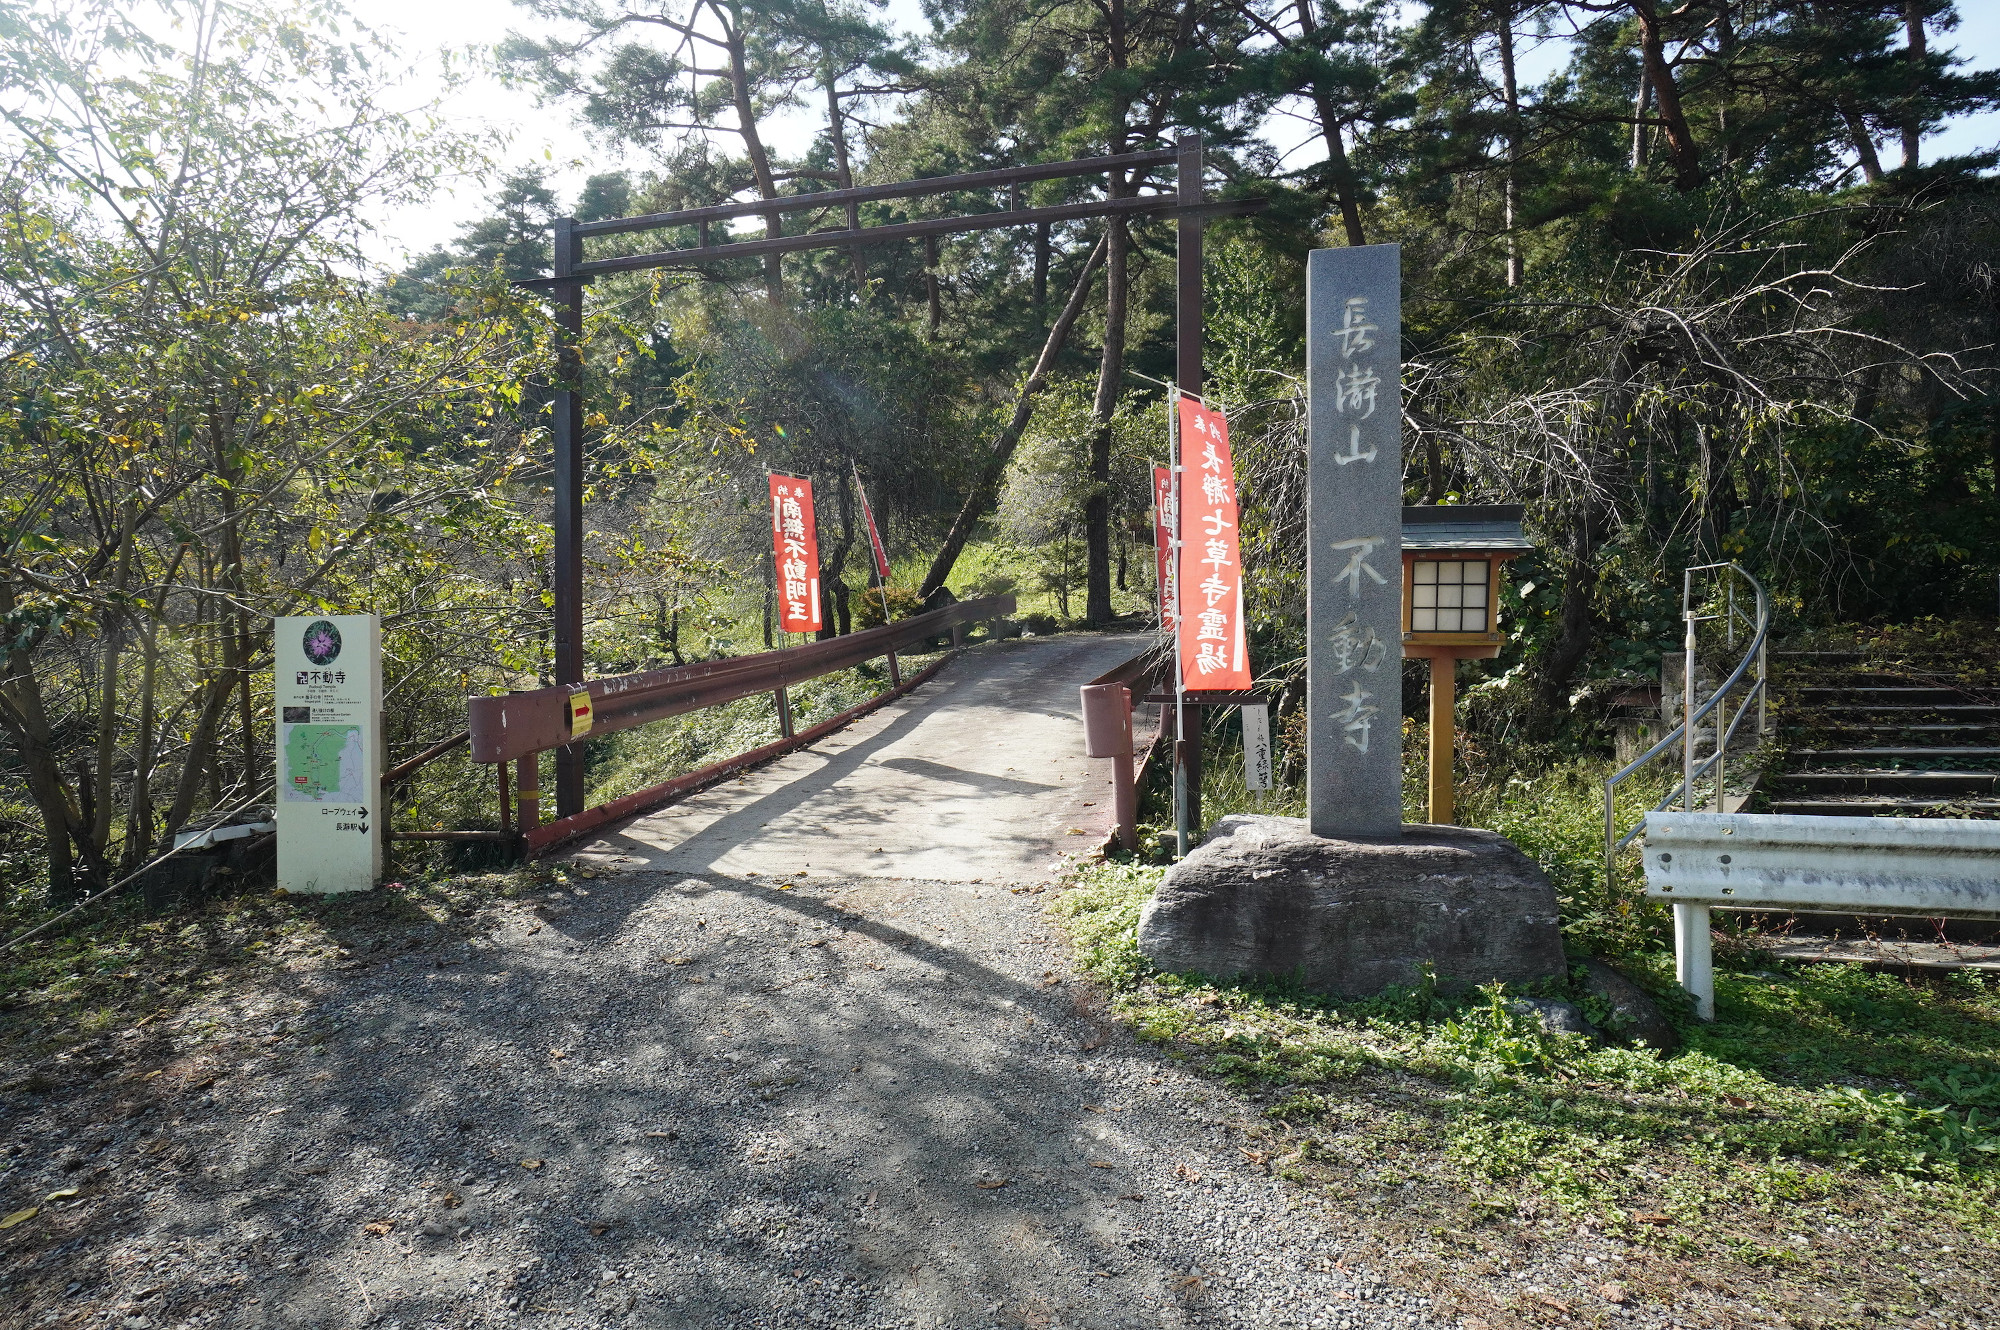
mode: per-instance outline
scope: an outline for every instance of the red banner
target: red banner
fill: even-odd
[[[1190,690],[1248,690],[1251,685],[1243,611],[1242,575],[1236,491],[1225,417],[1184,397],[1179,401],[1179,527],[1181,544],[1178,572],[1181,611],[1178,636],[1183,686]]]
[[[774,473],[769,477],[780,630],[805,633],[818,632],[823,621],[818,574],[818,555],[811,483],[803,478]]]
[[[1172,544],[1175,535],[1177,503],[1169,467],[1155,466],[1154,473],[1156,575],[1156,587],[1162,632],[1172,633],[1175,629],[1177,617],[1178,589],[1177,568],[1172,556]]]
[[[857,469],[854,474],[854,481],[876,570],[882,582],[886,583],[890,574],[890,565]]]

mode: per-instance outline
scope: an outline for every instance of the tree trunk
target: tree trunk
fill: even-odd
[[[1840,105],[1840,113],[1848,131],[1865,179],[1870,183],[1880,183],[1884,174],[1875,145],[1862,117],[1848,98],[1842,98]]]
[[[76,880],[72,845],[75,840],[88,838],[81,825],[81,815],[63,778],[55,749],[54,731],[48,719],[39,679],[34,674],[30,650],[20,649],[5,653],[6,673],[0,680],[0,724],[4,724],[15,760],[43,822],[48,858],[48,897],[51,904],[71,902],[81,894]],[[0,615],[11,615],[16,604],[12,589],[0,583]]]
[[[156,622],[148,622],[141,642],[142,664],[140,700],[123,856],[123,871],[132,871],[151,845],[152,810],[150,796],[150,784],[156,753],[153,728],[155,721],[155,687],[158,659]]]
[[[1334,184],[1336,203],[1341,215],[1347,245],[1357,247],[1366,243],[1359,211],[1358,188],[1343,138],[1341,115],[1331,97],[1315,81],[1311,95],[1328,151],[1328,160]],[[1297,0],[1296,7],[1301,33],[1308,49],[1315,46],[1317,23],[1311,0]]]
[[[1092,623],[1103,623],[1113,618],[1110,565],[1110,462],[1114,414],[1122,385],[1127,331],[1129,230],[1122,216],[1106,219],[1106,297],[1104,335],[1092,414],[1093,426],[1089,442],[1089,487],[1084,506],[1085,566],[1085,619]],[[1125,0],[1111,0],[1107,12],[1108,65],[1121,75],[1128,65]],[[1114,156],[1128,151],[1130,98],[1117,96],[1107,147]],[[1107,195],[1115,200],[1131,192],[1128,174],[1120,169],[1107,174]]]
[[[1701,187],[1703,178],[1700,155],[1678,95],[1678,88],[1664,53],[1664,36],[1654,0],[1628,0],[1640,27],[1641,49],[1647,80],[1658,109],[1673,165],[1675,184],[1678,191],[1688,193]]]
[[[1122,379],[1128,310],[1127,262],[1129,251],[1129,233],[1123,218],[1113,217],[1107,227],[1107,287],[1105,332],[1093,410],[1093,426],[1089,442],[1089,489],[1084,508],[1086,559],[1086,620],[1097,624],[1113,618],[1110,581],[1109,541],[1110,511],[1110,467],[1115,413]],[[1113,195],[1118,196],[1123,190],[1114,183]]]
[[[832,141],[839,187],[844,190],[853,188],[853,175],[835,74],[829,64],[825,77],[830,135]],[[848,250],[858,295],[865,299],[867,291],[867,274],[861,246],[855,245]],[[860,231],[858,204],[849,202],[845,208],[848,230]]]
[[[925,236],[923,245],[924,259],[924,279],[928,313],[927,336],[933,340],[938,336],[941,326],[941,291],[938,274],[939,262],[938,244],[935,237]]]
[[[1919,166],[1922,124],[1919,94],[1928,62],[1923,0],[1904,0],[1903,10],[1906,38],[1906,57],[1910,66],[1911,82],[1910,94],[1902,124],[1902,148],[1904,169],[1910,169]]]
[[[1524,273],[1517,229],[1518,184],[1517,171],[1521,151],[1520,108],[1512,26],[1514,15],[1511,7],[1503,7],[1499,15],[1498,39],[1504,101],[1507,118],[1507,162],[1503,185],[1503,222],[1506,239],[1506,285],[1517,288],[1522,282]]]
[[[778,197],[774,173],[755,118],[739,11],[730,23],[727,40],[733,108],[739,122],[739,128],[761,197],[769,201]],[[783,305],[783,284],[781,258],[776,254],[767,254],[764,259],[767,298],[774,308]],[[782,212],[765,213],[767,237],[775,239],[783,235]]]
[[[854,544],[854,515],[852,493],[847,473],[837,476],[834,483],[841,533],[830,559],[822,555],[819,573],[822,590],[829,611],[817,633],[818,640],[829,640],[849,631],[849,619],[846,609],[847,588],[843,578],[845,562]]]
[[[1032,296],[1037,330],[1045,334],[1047,327],[1046,319],[1047,285],[1051,256],[1050,223],[1037,223],[1035,231]]]
[[[1007,465],[1033,413],[1034,397],[1041,391],[1083,307],[1097,268],[1104,258],[1106,242],[1101,238],[1089,255],[1055,324],[1051,327],[1033,369],[1019,391],[1011,419],[994,440],[984,467],[970,490],[942,546],[919,588],[919,597],[926,601],[944,586],[971,533],[993,501]]]
[[[222,672],[210,677],[203,686],[205,695],[192,738],[185,751],[181,776],[162,831],[162,840],[181,829],[191,816],[206,777],[210,786],[211,804],[219,802],[219,782],[216,778],[216,735],[235,691],[233,672]]]
[[[1635,174],[1643,173],[1649,158],[1650,127],[1645,118],[1650,107],[1651,91],[1648,75],[1642,68],[1634,104],[1634,117],[1630,153],[1630,169]]]

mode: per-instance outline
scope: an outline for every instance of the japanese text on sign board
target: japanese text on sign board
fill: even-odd
[[[1243,616],[1242,574],[1235,481],[1225,418],[1185,397],[1179,401],[1180,446],[1179,527],[1181,542],[1178,563],[1179,605],[1178,641],[1184,687],[1195,690],[1247,690],[1251,685]]]
[[[769,479],[780,629],[787,632],[816,632],[823,625],[818,574],[819,567],[811,482],[806,479],[773,473]]]
[[[1177,621],[1178,591],[1177,562],[1173,556],[1173,543],[1178,524],[1176,499],[1170,467],[1159,466],[1154,468],[1156,583],[1162,632],[1170,634],[1176,630]]]

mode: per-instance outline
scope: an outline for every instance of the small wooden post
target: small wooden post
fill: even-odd
[[[540,825],[539,753],[530,753],[517,760],[517,781],[520,831],[525,832],[532,830]]]
[[[1428,786],[1429,794],[1429,821],[1433,824],[1451,824],[1454,819],[1453,761],[1455,742],[1455,656],[1440,651],[1430,657],[1429,752]]]

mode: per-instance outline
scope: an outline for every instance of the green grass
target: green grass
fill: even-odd
[[[1073,937],[1083,969],[1113,992],[1115,1008],[1139,1036],[1243,1095],[1285,1147],[1277,1171],[1301,1184],[1340,1193],[1417,1179],[1449,1189],[1472,1216],[1555,1215],[1676,1255],[1702,1254],[1740,1265],[1807,1259],[1772,1234],[1864,1213],[1907,1225],[1944,1224],[1957,1240],[2000,1241],[2000,983],[1969,973],[1927,983],[1849,966],[1785,966],[1748,952],[1726,953],[1717,974],[1718,1020],[1702,1026],[1672,999],[1670,954],[1648,950],[1623,957],[1624,969],[1666,999],[1687,1042],[1677,1055],[1553,1035],[1507,1007],[1498,988],[1454,998],[1422,985],[1364,1001],[1334,1001],[1281,983],[1225,982],[1159,972],[1136,949],[1135,922],[1166,870],[1138,863],[1088,865],[1052,907]],[[1580,998],[1580,974],[1536,991]],[[1588,844],[1555,839],[1541,847],[1560,856]]]

